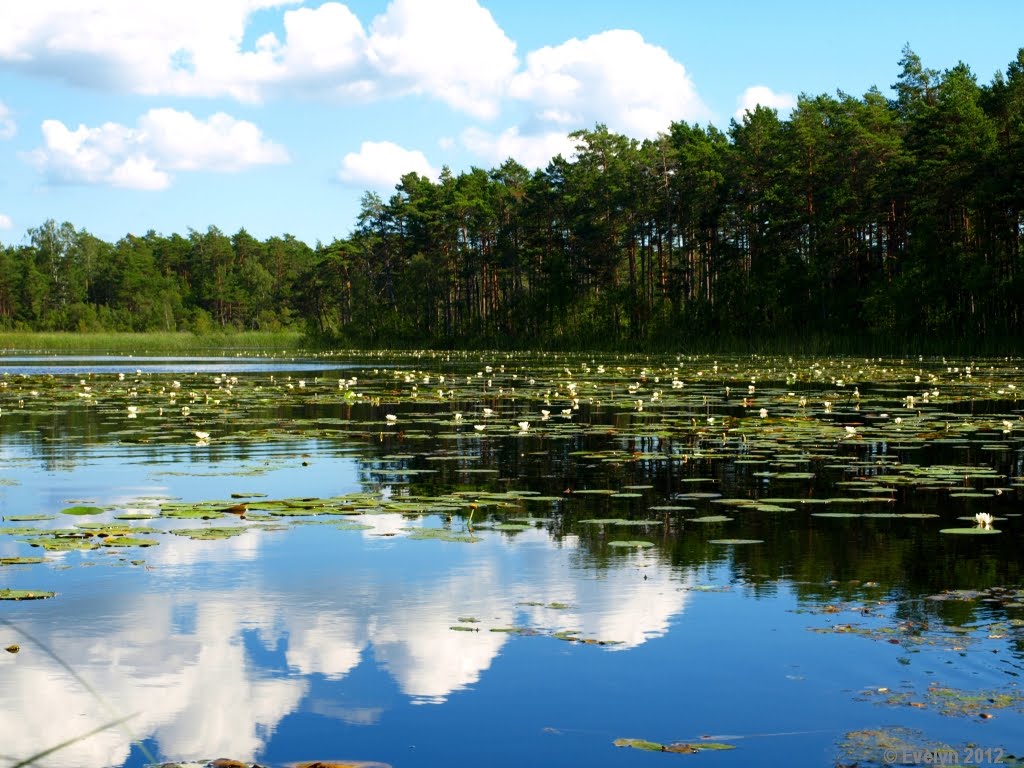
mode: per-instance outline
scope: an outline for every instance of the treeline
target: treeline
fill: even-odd
[[[836,345],[998,345],[1020,336],[1024,313],[1024,52],[985,86],[962,64],[939,74],[906,48],[892,101],[875,89],[862,96],[802,96],[787,121],[761,107],[724,131],[677,122],[656,139],[640,142],[599,127],[575,133],[577,152],[533,173],[512,160],[491,171],[443,172],[437,182],[410,173],[388,200],[366,193],[351,237],[311,249],[289,236],[258,242],[243,230],[230,238],[215,229],[186,236],[130,236],[112,245],[51,222],[31,233],[31,244],[0,253],[0,325],[53,329],[282,328],[301,324],[322,341],[360,345],[666,347],[829,341]]]

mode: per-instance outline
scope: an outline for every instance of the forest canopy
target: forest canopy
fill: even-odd
[[[906,47],[891,100],[875,88],[863,95],[803,95],[787,119],[762,106],[722,130],[676,122],[655,139],[639,141],[598,126],[573,133],[577,151],[533,172],[511,159],[493,169],[443,170],[437,180],[406,174],[388,199],[367,192],[350,237],[312,247],[288,235],[258,241],[243,229],[230,236],[212,226],[203,233],[128,235],[110,244],[69,223],[46,222],[28,232],[25,244],[0,247],[0,328],[18,330],[125,331],[301,328],[323,343],[357,345],[675,348],[818,342],[842,347],[934,342],[938,345],[1004,344],[1024,331],[1024,52],[984,86],[964,63],[938,73]]]

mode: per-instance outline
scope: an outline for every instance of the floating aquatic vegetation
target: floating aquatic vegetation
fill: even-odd
[[[940,533],[944,534],[963,535],[980,535],[997,534],[1001,532],[998,529],[974,527],[956,527],[940,529]]]
[[[414,528],[410,529],[405,529],[408,533],[407,538],[414,540],[435,540],[448,542],[467,543],[476,543],[480,541],[480,538],[468,532],[461,532],[438,528]]]
[[[0,589],[0,600],[11,600],[13,601],[46,599],[54,597],[56,593],[48,591],[33,590]]]
[[[93,506],[73,506],[61,510],[62,514],[81,516],[96,515],[101,514],[106,511],[105,508]]]
[[[725,545],[736,545],[759,544],[765,543],[764,541],[759,539],[743,539],[735,538],[733,539],[713,539],[708,541],[707,543]]]
[[[626,747],[646,751],[682,754],[694,754],[704,751],[719,751],[736,749],[735,745],[718,742],[705,741],[689,742],[677,742],[666,744],[640,739],[626,738],[619,738],[612,743],[617,747]]]
[[[609,547],[620,548],[649,548],[655,546],[653,542],[640,540],[615,540],[607,542]]]
[[[885,687],[866,689],[859,694],[859,698],[893,706],[906,706],[919,709],[927,709],[946,716],[950,716],[991,718],[994,711],[1009,709],[1024,711],[1024,694],[1015,689],[993,690],[966,690],[943,685],[939,683],[932,683],[922,690],[917,690],[909,686],[902,687],[895,690]]]

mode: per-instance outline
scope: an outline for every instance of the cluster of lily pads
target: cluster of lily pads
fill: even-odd
[[[714,529],[712,545],[758,544],[763,539],[729,525],[736,517],[805,511],[812,518],[937,519],[946,515],[920,510],[914,500],[942,494],[970,525],[939,524],[942,534],[994,534],[1017,515],[1014,505],[1023,487],[1019,457],[1024,447],[1024,416],[1018,401],[1024,382],[1019,360],[832,359],[675,357],[421,353],[396,358],[388,353],[345,353],[346,368],[324,356],[324,374],[251,373],[241,374],[114,372],[0,375],[0,428],[40,421],[67,425],[40,431],[40,441],[76,442],[79,413],[100,423],[106,439],[127,444],[184,445],[216,455],[219,446],[315,439],[338,442],[365,456],[366,492],[332,499],[246,500],[245,520],[229,512],[233,502],[162,503],[159,518],[206,520],[202,527],[172,528],[169,533],[205,539],[238,535],[248,528],[280,527],[287,518],[338,517],[334,527],[361,528],[352,516],[382,511],[468,520],[472,527],[416,526],[410,536],[472,543],[487,528],[510,533],[537,525],[564,531],[566,517],[585,499],[602,514],[573,520],[575,530],[614,549],[648,548],[689,524]],[[0,529],[45,550],[151,546],[162,529],[141,524],[156,513],[115,511],[111,520],[50,529],[21,525]],[[496,491],[502,470],[483,450],[491,441],[514,441],[523,458],[561,456],[569,488],[525,487],[521,478],[511,478],[513,490]],[[747,475],[760,492],[731,493],[722,469]],[[645,480],[668,467],[676,477],[666,495]],[[5,523],[43,522],[28,515],[7,514]],[[105,509],[85,506],[79,514],[97,514]],[[603,485],[620,475],[618,487]]]

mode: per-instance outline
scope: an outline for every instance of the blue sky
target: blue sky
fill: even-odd
[[[151,229],[166,234],[216,226],[230,234],[243,227],[259,239],[289,233],[311,244],[349,235],[366,189],[389,195],[400,174],[412,170],[432,176],[445,164],[456,173],[474,166],[492,168],[510,155],[530,167],[543,166],[553,153],[571,151],[565,134],[600,123],[637,138],[653,137],[675,119],[727,128],[731,118],[758,102],[786,113],[800,93],[863,93],[874,84],[888,96],[907,42],[929,68],[944,70],[963,60],[984,84],[1013,60],[1024,41],[1024,1],[1006,0],[982,2],[843,0],[737,0],[725,3],[652,0],[363,0],[1,0],[0,19],[0,243],[24,243],[27,230],[53,217],[111,241]]]

